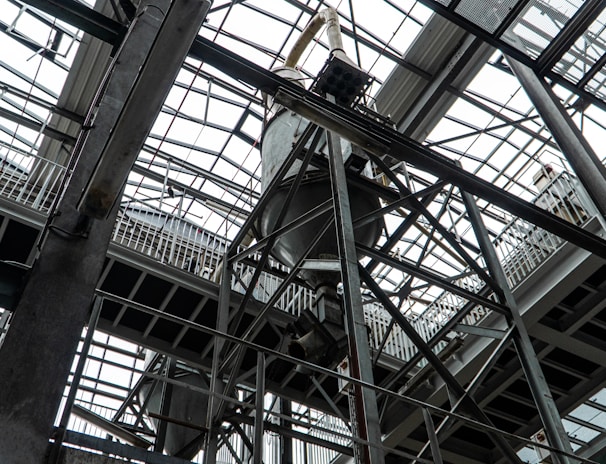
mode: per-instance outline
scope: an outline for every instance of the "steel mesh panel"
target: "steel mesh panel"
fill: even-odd
[[[462,0],[455,10],[456,13],[471,21],[488,32],[493,33],[507,16],[510,10],[517,4],[518,0]]]
[[[511,24],[501,38],[508,43],[534,58],[538,57],[582,5],[583,0],[568,0],[556,3],[550,4],[540,0],[531,0],[526,7]]]

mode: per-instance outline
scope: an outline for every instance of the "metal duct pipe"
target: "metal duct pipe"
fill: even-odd
[[[291,68],[295,67],[304,51],[323,25],[327,24],[327,34],[331,54],[339,51],[344,53],[340,26],[337,11],[332,8],[326,8],[315,15],[302,32],[286,59],[284,66]]]

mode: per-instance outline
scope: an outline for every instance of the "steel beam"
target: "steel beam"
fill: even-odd
[[[293,443],[292,438],[283,433],[281,437],[280,464],[293,464]],[[281,414],[280,423],[280,427],[287,430],[287,432],[292,430],[292,424],[290,420],[292,417],[292,410],[291,401],[284,399],[280,399],[280,408]]]
[[[404,198],[409,198],[411,207],[420,212],[428,221],[431,225],[444,239],[451,247],[478,276],[496,292],[499,292],[499,288],[491,277],[486,272],[466,251],[455,236],[440,223],[439,219],[432,215],[424,204],[410,191],[408,187],[401,183],[397,177],[387,166],[382,160],[373,155],[373,160],[383,171],[398,187],[400,194]]]
[[[219,431],[220,434],[222,439],[222,442],[228,449],[233,458],[235,459],[237,464],[243,464],[243,462],[238,454],[231,444],[229,440],[229,437],[225,431],[223,427]]]
[[[351,376],[371,384],[374,383],[371,358],[367,341],[367,333],[360,289],[360,279],[358,271],[358,262],[347,185],[347,181],[339,137],[333,133],[327,132],[330,172],[334,198],[335,220],[343,286],[343,302],[349,347],[349,356]],[[375,391],[354,384],[353,390],[355,409],[350,415],[352,421],[356,420],[357,429],[362,440],[370,442],[371,446],[366,445],[356,446],[356,451],[361,447],[360,462],[366,464],[383,464],[385,460],[383,450],[377,447],[381,442],[381,432]]]
[[[87,319],[91,301],[103,267],[117,212],[116,206],[106,220],[94,221],[78,213],[76,206],[81,193],[123,109],[127,94],[155,43],[154,41],[163,19],[158,12],[167,10],[168,0],[158,0],[160,8],[146,8],[133,26],[119,53],[120,59],[115,61],[111,69],[112,74],[88,119],[89,126],[94,113],[94,126],[78,143],[73,159],[78,160],[65,190],[46,228],[39,258],[33,267],[0,352],[0,461],[18,464],[43,462],[51,430],[80,337],[81,331]],[[129,165],[122,168],[126,173],[131,169]]]
[[[453,331],[456,326],[476,305],[477,303],[469,302],[447,321],[440,329],[427,343],[432,348],[450,332]],[[390,375],[381,383],[381,387],[389,389],[406,376],[419,362],[423,357],[421,353],[417,351],[400,370]],[[478,294],[486,297],[490,294],[490,290],[488,287],[484,287]]]
[[[222,401],[214,394],[221,394],[225,392],[222,380],[219,375],[219,367],[222,360],[223,348],[226,342],[224,338],[219,337],[215,335],[213,342],[213,353],[209,399],[208,400],[207,416],[206,425],[209,431],[207,435],[206,444],[206,451],[204,455],[204,464],[214,464],[216,461],[216,456],[218,437],[218,430],[221,426],[218,416],[218,412],[222,407]],[[221,280],[217,307],[216,328],[218,332],[227,333],[230,303],[232,268],[225,255],[222,262],[221,275]]]
[[[138,448],[147,449],[153,444],[138,435],[112,422],[82,406],[75,404],[71,412],[72,414],[116,437]]]
[[[388,237],[386,241],[381,247],[379,251],[383,253],[388,253],[398,242],[404,235],[415,223],[421,214],[419,210],[415,210],[410,213],[392,234]],[[425,196],[420,200],[422,205],[427,206],[435,199],[439,192],[440,191],[433,191]],[[366,266],[367,272],[372,272],[380,262],[378,259],[372,259]]]
[[[418,127],[423,121],[429,111],[433,109],[436,104],[463,70],[478,53],[479,49],[483,51],[483,55],[487,55],[486,50],[492,53],[493,49],[484,45],[484,41],[468,33],[456,49],[454,54],[448,62],[431,80],[406,115],[402,122],[397,122],[399,130],[404,134],[412,137],[419,132]],[[447,105],[442,111],[446,112],[448,107]],[[429,129],[425,131],[428,133]]]
[[[85,448],[97,450],[107,454],[115,455],[137,461],[144,462],[147,464],[191,464],[191,461],[165,455],[145,450],[115,441],[72,431],[68,431],[66,435],[66,443],[71,444]]]
[[[264,414],[265,380],[265,366],[266,362],[264,353],[258,352],[257,357],[256,382],[255,411],[254,430],[254,435],[253,464],[262,463],[263,456]]]
[[[558,98],[548,84],[531,69],[512,58],[508,58],[508,63],[551,133],[556,142],[603,217],[606,217],[606,168],[578,128],[571,119]]]
[[[276,240],[287,233],[297,229],[332,210],[332,200],[326,200],[325,202],[312,209],[308,212],[292,221],[284,226],[256,241],[256,243],[245,249],[231,258],[231,261],[236,262],[248,257],[257,251],[267,246],[270,240]]]
[[[287,173],[289,167],[297,159],[298,155],[304,148],[308,138],[315,134],[305,155],[298,173],[289,188],[273,227],[272,232],[281,227],[289,206],[295,195],[303,179],[307,167],[324,132],[318,129],[315,125],[309,124],[295,148],[281,167],[263,196],[262,200],[269,200],[274,193],[278,189],[283,176]],[[237,333],[243,316],[246,305],[250,299],[263,269],[269,259],[269,255],[277,237],[272,236],[268,241],[262,253],[256,268],[247,288],[241,303],[237,311],[235,319],[232,323],[230,329],[231,333]],[[251,226],[253,221],[262,213],[265,203],[256,207],[247,220],[246,225]],[[225,259],[230,258],[237,251],[238,241],[230,246]],[[235,238],[239,238],[249,231],[243,227]]]
[[[363,278],[369,288],[382,304],[396,322],[402,329],[426,359],[431,366],[443,380],[457,400],[461,400],[466,409],[481,422],[493,426],[485,412],[481,410],[477,403],[467,393],[459,382],[417,332],[403,314],[399,311],[374,280],[371,275],[360,266],[360,271]],[[489,435],[495,444],[512,463],[522,464],[520,460],[515,451],[502,435],[492,432]]]
[[[165,417],[170,417],[173,389],[173,384],[165,381],[162,386],[161,401],[160,416]],[[157,429],[156,438],[154,444],[154,451],[162,453],[164,449],[168,424],[167,420],[159,420],[159,425]],[[167,379],[171,379],[175,377],[176,367],[176,362],[175,358],[169,357],[163,374]]]
[[[153,14],[163,18],[154,43],[129,93],[115,126],[104,147],[93,172],[85,187],[78,209],[85,215],[99,219],[105,219],[115,203],[119,200],[130,171],[163,104],[210,6],[210,0],[194,0],[187,2],[172,2],[169,7],[154,12],[155,8],[146,8]]]
[[[514,328],[510,328],[504,335],[500,341],[469,384],[465,387],[466,395],[475,396],[478,389],[489,374],[491,369],[508,346],[511,339],[511,334]],[[437,429],[438,440],[444,440],[446,436],[453,428],[455,421],[450,417],[444,417]],[[431,443],[429,440],[419,452],[417,456],[422,457],[427,450],[431,448]],[[456,412],[463,401],[462,397],[451,406],[451,411]]]
[[[433,421],[429,412],[425,407],[422,410],[425,424],[429,439],[432,457],[435,464],[443,464],[443,462],[440,450],[439,443],[435,428]]]
[[[391,128],[350,109],[338,106],[259,66],[202,37],[198,37],[192,48],[192,53],[206,63],[236,78],[276,96],[277,101],[329,130],[336,131],[345,138],[378,156],[388,154],[398,160],[408,162],[440,178],[447,179],[461,188],[525,219],[534,224],[606,259],[606,241],[518,197],[495,186],[491,183],[457,167],[452,160],[404,136]]]
[[[295,279],[299,270],[307,255],[317,244],[328,230],[333,221],[330,219],[319,229],[319,233],[313,238],[300,259],[293,267],[288,274],[282,281],[279,286],[268,301],[263,306],[244,332],[239,338],[246,340],[253,337],[254,332],[259,328],[265,317],[289,286]],[[227,368],[235,356],[241,357],[243,353],[236,353],[237,349],[229,353],[218,371],[224,372]],[[232,365],[232,375],[235,375],[239,368],[239,366],[235,368]],[[236,366],[241,362],[241,358],[240,361],[236,362]]]
[[[511,336],[515,347],[550,444],[555,448],[572,454],[572,449],[554,400],[552,396],[533,347],[525,325],[501,264],[489,236],[473,196],[466,192],[462,192],[462,197],[469,215],[470,222],[474,230],[485,261],[489,270],[502,289],[504,295],[499,297],[509,307],[511,318],[507,320],[515,327]],[[558,464],[571,464],[575,462],[566,455],[555,454],[554,458]]]
[[[318,138],[322,132],[317,130],[317,125],[308,124],[291,152],[286,158],[263,193],[256,205],[255,213],[250,215],[238,232],[231,244],[228,256],[231,259],[236,253],[238,247],[248,232],[253,226],[260,213],[271,199],[273,194],[276,192],[284,177],[288,172],[293,163],[304,153],[306,143],[316,131],[316,139],[313,145],[314,149],[319,142]],[[313,151],[309,150],[311,153],[313,156]]]
[[[403,272],[416,277],[424,281],[448,291],[478,305],[486,307],[503,314],[507,314],[507,309],[504,305],[495,302],[476,293],[464,289],[450,282],[444,278],[430,271],[419,268],[405,261],[399,261],[372,248],[357,243],[357,249],[364,255],[385,263]]]
[[[180,182],[172,178],[168,178],[166,183],[167,185],[183,192],[194,199],[198,200],[203,203],[206,202],[213,202],[229,211],[229,210],[243,217],[247,217],[250,213],[250,212],[222,199],[206,193],[197,189],[193,188],[186,183]],[[165,177],[161,173],[153,171],[137,164],[132,167],[132,171],[142,176],[160,183],[163,183]],[[223,186],[220,188],[224,189],[226,187]]]
[[[537,60],[537,72],[543,74],[552,69],[567,51],[571,49],[577,40],[588,28],[606,6],[606,3],[602,0],[586,0],[563,28],[559,32],[556,36],[543,51]]]
[[[352,456],[353,454],[351,448],[340,444],[311,435],[311,434],[298,431],[291,428],[286,428],[268,421],[266,421],[264,425],[265,429],[271,432],[277,433],[284,437],[295,439],[305,443],[316,445],[324,448],[331,449],[345,456]],[[226,418],[236,429],[242,430],[238,423],[254,425],[254,418],[240,414],[234,414]]]
[[[75,0],[21,0],[22,2],[74,26],[106,42],[116,45],[120,42],[126,31],[126,27],[118,22],[110,18]]]
[[[101,310],[102,299],[98,296],[93,303],[91,314],[88,324],[87,329],[80,352],[78,360],[72,379],[70,387],[55,435],[55,442],[50,452],[49,464],[56,464],[59,459],[59,452],[62,444],[76,396],[82,377],[86,363],[87,358]]]
[[[228,380],[226,384],[225,391],[229,391],[233,389],[236,383],[239,371],[244,358],[245,350],[241,343],[247,341],[253,332],[258,328],[266,313],[270,310],[280,297],[287,287],[295,278],[301,264],[307,255],[323,236],[333,223],[333,219],[329,218],[324,225],[320,229],[317,235],[313,238],[300,259],[293,267],[288,275],[282,282],[279,287],[270,299],[259,312],[249,326],[247,330],[243,335],[231,341],[237,341],[240,345],[229,353],[226,358],[217,369],[217,373],[212,375],[222,375],[229,366],[231,368]],[[222,416],[225,409],[225,401],[221,400],[217,407],[213,417],[215,421],[219,421]],[[225,330],[226,335],[228,330]]]
[[[18,114],[4,108],[0,108],[0,117],[1,117],[33,130],[53,139],[71,146],[75,144],[76,140],[73,136],[66,134],[47,125],[34,120],[21,114]]]
[[[317,105],[307,96],[303,99],[281,88],[277,93],[275,99],[296,112],[326,128],[340,133],[346,138],[379,156],[387,154],[398,160],[405,161],[440,178],[447,179],[460,188],[476,195],[544,229],[596,254],[606,259],[606,241],[512,194],[473,174],[461,169],[451,160],[384,126],[370,127],[374,123],[367,121],[365,117],[354,112],[349,113],[347,109],[334,106],[324,100]]]
[[[313,376],[310,377],[315,387],[320,393],[324,398],[331,408],[335,415],[341,419],[346,426],[351,430],[351,428],[348,424],[348,420],[338,407],[336,405],[332,399],[321,385],[320,381],[317,380],[315,376],[311,375]]]

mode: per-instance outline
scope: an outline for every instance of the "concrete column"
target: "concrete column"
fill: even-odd
[[[15,464],[43,464],[46,459],[48,441],[83,326],[88,318],[92,298],[103,266],[117,211],[117,202],[106,219],[95,220],[80,213],[76,208],[82,192],[92,174],[117,123],[128,109],[155,116],[160,109],[163,99],[135,108],[128,108],[130,101],[154,79],[160,83],[155,92],[168,91],[203,18],[202,0],[176,2],[169,11],[170,0],[147,0],[142,2],[137,16],[111,68],[105,92],[90,112],[87,125],[93,128],[81,135],[73,156],[77,161],[64,193],[46,229],[44,242],[16,310],[12,323],[0,352],[0,462]],[[160,41],[155,42],[165,18],[184,13],[183,8],[190,9],[185,13],[192,25],[193,35],[187,37],[188,29],[181,26],[176,30],[162,31],[171,34],[171,50],[164,46],[166,62],[172,64],[145,72],[142,68]],[[132,135],[128,149],[138,153],[151,127],[151,122],[145,129],[138,124]],[[130,170],[132,163],[122,162],[119,167],[125,174]],[[181,61],[174,58],[182,48]],[[110,157],[116,153],[106,153],[104,157]]]

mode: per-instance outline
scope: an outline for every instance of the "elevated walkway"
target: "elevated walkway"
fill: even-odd
[[[123,208],[107,256],[106,264],[97,288],[104,301],[98,328],[141,346],[175,357],[208,373],[212,360],[212,329],[216,328],[219,287],[213,280],[226,242],[194,225],[132,203]],[[530,225],[512,218],[511,224],[494,240],[558,407],[564,415],[606,384],[606,270],[603,261]],[[422,313],[411,320],[426,341],[431,341],[462,384],[469,383],[499,342],[493,336],[506,328],[500,318],[478,307],[454,330],[444,333],[440,330],[465,303],[446,292]],[[539,430],[540,423],[513,347],[505,347],[479,388],[475,397],[499,429],[527,437]],[[377,385],[383,385],[401,370],[407,372],[389,386],[402,394],[449,409],[447,392],[444,383],[418,361],[409,366],[417,351],[400,330],[392,330],[378,359],[375,375]],[[19,201],[30,196],[15,190],[6,198],[0,198],[0,260],[31,264],[35,256],[35,246],[44,225],[51,195],[37,201]],[[348,409],[346,397],[339,394],[339,386],[334,378],[320,377],[317,384],[292,364],[276,362],[268,372],[267,391],[333,415],[335,406],[346,416]],[[410,453],[416,453],[426,440],[421,412],[381,397],[382,423],[386,445]],[[281,350],[285,329],[313,299],[311,291],[293,284],[249,340],[266,348]],[[499,462],[490,439],[473,429],[463,426],[452,428],[442,444],[445,459],[450,462],[482,463]],[[599,221],[583,207],[568,183],[560,197],[548,191],[546,207],[566,214],[591,232],[603,234]],[[264,273],[255,293],[256,300],[247,306],[242,326],[246,328],[278,285],[285,270],[274,264],[272,273]],[[389,320],[379,305],[366,305],[371,347],[376,350],[388,330]],[[236,309],[242,299],[242,286],[251,275],[253,263],[241,263],[233,280],[230,307]],[[243,383],[254,383],[249,374],[255,370],[255,354],[249,349],[240,372]],[[478,282],[469,279],[456,284],[479,292]],[[8,323],[7,310],[1,311],[0,321]],[[570,181],[559,177],[551,183]]]
[[[606,384],[606,345],[602,340],[606,317],[606,267],[603,261],[582,250],[565,244],[515,288],[515,295],[552,394],[563,417]],[[529,389],[513,346],[507,346],[499,356],[475,394],[475,399],[499,429],[529,438],[542,427]],[[461,347],[446,360],[446,365],[463,385],[468,384],[477,374],[499,343],[495,330],[504,332],[506,327],[502,318],[490,313],[475,324],[477,329],[492,329],[467,334]],[[412,452],[418,451],[427,440],[421,410],[399,407],[385,403],[383,421],[386,430],[385,443]],[[447,439],[441,443],[445,459],[461,462],[507,462],[498,459],[493,444],[488,436],[467,426],[459,426],[450,430]],[[400,393],[449,409],[448,393],[443,381],[433,373],[418,381],[412,378],[399,389]],[[589,229],[598,232],[601,226],[594,220],[585,225]],[[576,447],[583,447],[586,443],[571,437]]]

